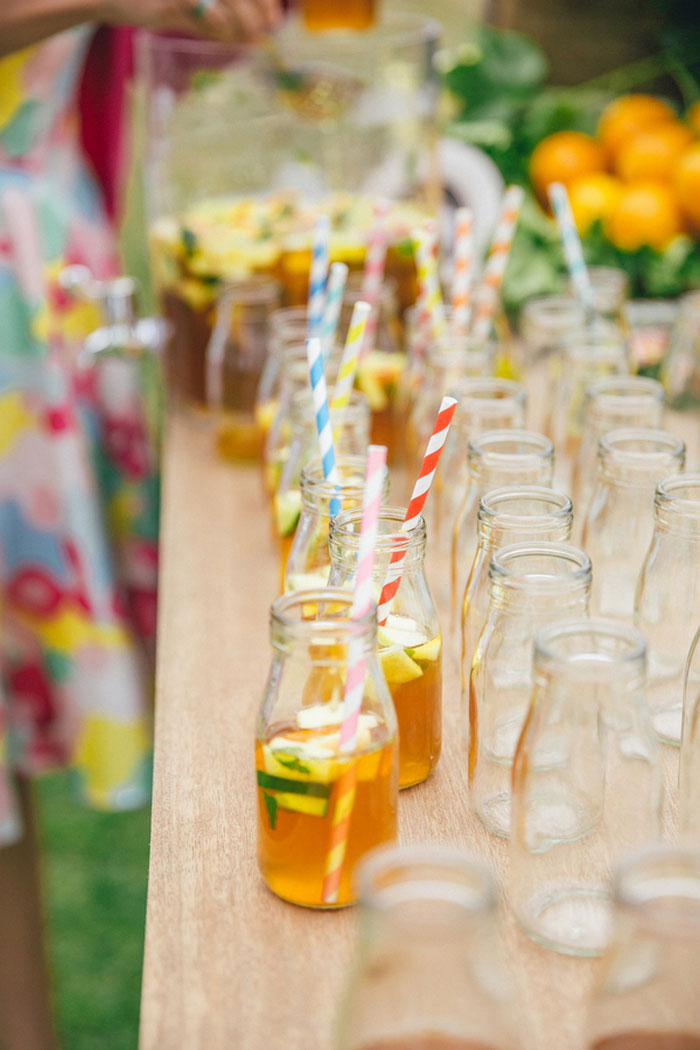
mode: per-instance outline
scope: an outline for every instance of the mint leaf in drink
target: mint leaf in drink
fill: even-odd
[[[296,756],[291,756],[283,757],[279,755],[275,755],[276,759],[278,763],[291,770],[306,774],[310,774],[311,770],[309,766],[304,763]]]
[[[277,801],[275,797],[267,792],[263,792],[263,798],[267,812],[271,831],[275,829],[277,816]]]

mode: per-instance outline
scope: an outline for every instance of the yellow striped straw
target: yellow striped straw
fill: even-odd
[[[346,407],[349,401],[355,378],[358,361],[360,357],[368,318],[371,311],[371,304],[360,299],[355,303],[336,382],[330,406],[331,411]]]
[[[413,236],[416,249],[416,260],[418,283],[423,292],[425,307],[430,319],[430,326],[433,339],[440,344],[446,345],[448,340],[448,334],[443,301],[440,287],[436,257],[433,251],[434,239],[426,230],[415,230]]]

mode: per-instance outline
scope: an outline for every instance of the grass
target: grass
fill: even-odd
[[[149,812],[109,814],[87,810],[74,800],[67,775],[61,773],[36,782],[41,837],[44,853],[44,876],[49,952],[54,979],[55,1010],[61,1045],[69,1050],[135,1050],[137,1042],[148,862]]]

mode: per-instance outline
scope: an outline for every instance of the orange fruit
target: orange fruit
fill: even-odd
[[[617,203],[608,216],[603,219],[604,231],[615,246],[624,251],[634,251],[645,245],[662,251],[672,239],[683,231],[682,215],[674,194],[666,184],[650,181],[641,181],[624,186]]]
[[[684,214],[695,229],[700,231],[700,143],[694,143],[679,158],[674,175],[674,186],[678,202]]]
[[[616,206],[623,189],[622,183],[614,176],[604,172],[595,172],[580,177],[571,183],[568,189],[571,208],[578,231],[582,235],[586,233],[596,220],[601,220],[609,215]]]
[[[662,123],[676,120],[676,114],[669,104],[653,96],[642,94],[632,94],[618,97],[608,104],[601,115],[597,129],[597,135],[609,158],[613,159],[624,142],[637,132],[650,128]]]
[[[546,137],[534,149],[530,159],[529,168],[530,179],[541,202],[547,204],[547,187],[554,182],[560,182],[567,186],[580,176],[604,170],[605,160],[601,147],[591,136],[575,131],[561,131]]]
[[[694,139],[690,129],[679,121],[670,121],[636,133],[622,143],[616,154],[614,168],[619,175],[626,183],[641,180],[671,180],[678,157]]]
[[[685,119],[696,135],[700,135],[700,100],[691,106],[686,113]]]

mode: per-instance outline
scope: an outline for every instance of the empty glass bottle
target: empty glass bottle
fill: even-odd
[[[681,739],[684,671],[695,628],[700,619],[700,475],[681,474],[666,479],[657,486],[654,501],[654,534],[639,577],[635,600],[635,623],[647,639],[649,654],[648,702],[655,730],[664,742],[678,746]]]
[[[453,517],[451,541],[450,588],[451,625],[456,628],[459,620],[459,608],[478,543],[477,520],[480,497],[495,488],[506,486],[538,485],[551,486],[554,468],[554,449],[551,441],[543,435],[525,430],[492,430],[473,437],[469,442],[467,456],[468,475],[461,489],[461,503]]]
[[[683,719],[679,779],[679,813],[681,834],[690,842],[700,845],[700,627],[692,640],[684,675],[683,700]]]
[[[532,649],[537,630],[554,620],[586,614],[591,581],[590,561],[584,552],[563,543],[523,542],[503,547],[491,556],[489,571],[489,610],[485,624],[477,642],[468,685],[468,696],[463,694],[463,707],[468,709],[469,760],[468,767],[470,808],[491,833],[504,837],[509,836],[511,821],[511,766],[532,694]]]
[[[360,905],[358,950],[338,1015],[335,1050],[506,1050],[514,1045],[514,992],[501,950],[497,917],[498,894],[493,878],[481,861],[443,845],[380,848],[357,869]]]
[[[518,542],[565,542],[570,538],[573,521],[573,509],[571,499],[566,495],[542,486],[506,486],[486,492],[480,499],[477,520],[478,545],[467,581],[461,607],[461,654],[460,661],[462,696],[468,695],[468,682],[477,641],[488,615],[489,604],[488,571],[492,554],[502,547]],[[466,736],[468,724],[468,712],[463,706],[461,723]]]
[[[590,555],[594,571],[591,605],[592,614],[633,621],[635,592],[639,575],[653,535],[654,523],[653,509],[656,486],[661,480],[683,469],[685,458],[685,444],[679,439],[663,430],[625,429],[610,431],[599,440],[597,480],[583,528],[582,545]]]
[[[574,465],[571,492],[582,526],[595,483],[599,440],[607,432],[623,427],[656,428],[661,426],[664,406],[664,387],[654,379],[638,376],[613,376],[593,380],[586,388],[583,415],[583,433],[579,452]]]
[[[613,915],[611,942],[598,969],[588,1012],[586,1038],[587,1050],[700,1050],[700,997],[698,993],[697,975],[700,964],[700,851],[669,846],[652,846],[629,855],[616,866],[612,881]]]
[[[685,409],[697,404],[700,399],[700,290],[687,293],[680,298],[678,315],[671,333],[667,355],[661,366],[661,379],[667,391],[669,402],[674,409]]]
[[[529,300],[523,308],[520,323],[520,334],[525,343],[527,355],[530,360],[556,352],[578,332],[583,332],[586,325],[586,315],[584,307],[578,299],[569,295],[540,296]]]
[[[590,618],[564,621],[543,628],[535,642],[533,697],[514,760],[509,896],[514,916],[527,935],[544,946],[571,955],[595,956],[603,951],[609,939],[610,900],[609,879],[611,865],[619,853],[655,841],[660,833],[662,781],[658,746],[644,701],[646,646],[640,631],[616,621]]]

